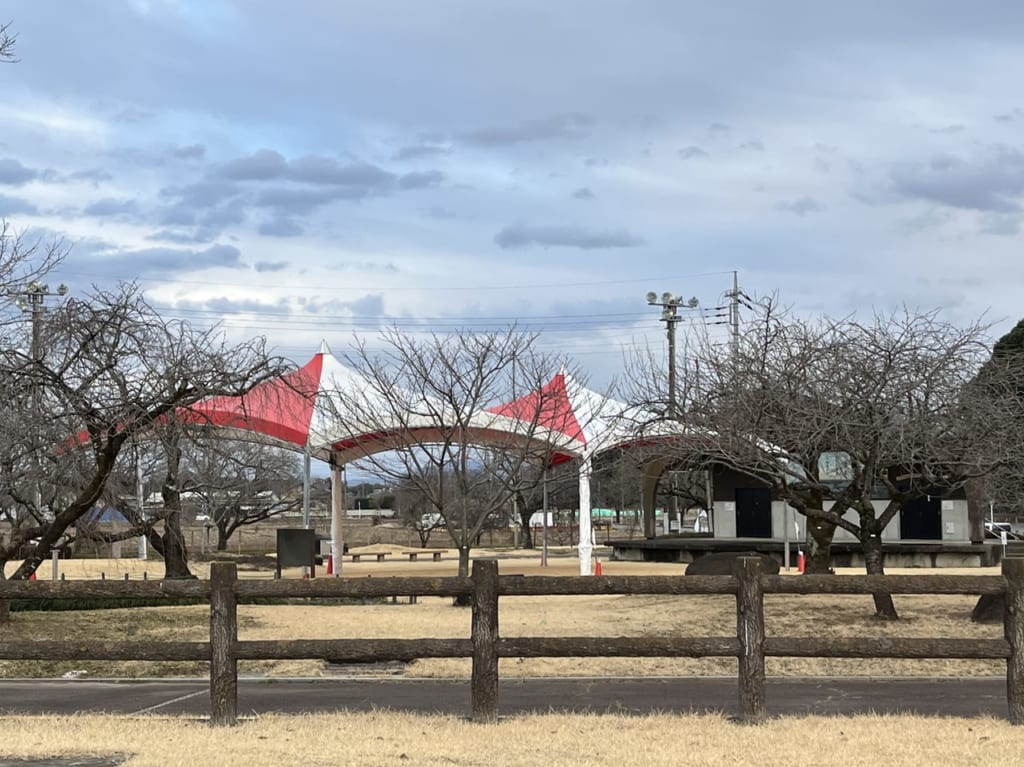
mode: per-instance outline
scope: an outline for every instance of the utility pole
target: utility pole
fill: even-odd
[[[47,284],[34,280],[17,294],[16,303],[21,310],[30,314],[31,327],[30,355],[32,367],[32,380],[31,401],[33,425],[37,430],[42,416],[41,409],[41,371],[43,360],[43,353],[41,340],[43,319],[46,310],[45,301],[47,297],[67,295],[68,286],[61,283],[55,292],[51,292]],[[33,460],[35,467],[34,512],[38,514],[41,510],[41,493],[40,470],[38,458],[39,445],[33,445]]]
[[[732,290],[726,294],[730,298],[729,311],[729,321],[731,340],[731,347],[734,359],[738,352],[739,338],[739,316],[740,298],[741,294],[738,284],[738,273],[735,269],[732,273],[733,277],[733,281]]]
[[[678,313],[679,306],[683,305],[691,309],[696,308],[699,304],[698,298],[692,296],[687,302],[669,292],[663,292],[660,302],[656,293],[652,291],[647,293],[646,298],[648,305],[662,307],[661,320],[666,323],[666,328],[668,344],[668,407],[667,414],[670,419],[675,419],[678,414],[676,392],[676,337],[675,328],[677,323],[682,319]]]

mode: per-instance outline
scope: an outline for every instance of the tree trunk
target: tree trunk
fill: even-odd
[[[180,511],[176,509],[170,512],[165,519],[164,524],[165,531],[162,539],[163,545],[163,556],[165,564],[165,578],[195,578],[189,569],[187,549],[180,526]]]
[[[863,532],[861,541],[864,555],[866,572],[870,575],[884,575],[884,570],[881,534],[870,528]],[[898,616],[891,594],[883,593],[874,593],[873,597],[876,613],[876,617],[888,620],[897,620]]]
[[[527,549],[533,549],[534,545],[530,523],[534,512],[521,510],[519,514],[522,532],[522,548]]]
[[[178,482],[181,453],[178,433],[174,432],[172,438],[166,446],[167,464],[167,471],[161,490],[164,507],[167,512],[164,522],[164,533],[162,538],[151,531],[150,538],[163,557],[165,564],[165,578],[195,578],[188,567],[188,553],[180,525],[181,503]]]
[[[468,578],[470,561],[469,557],[470,551],[469,545],[464,544],[459,546],[459,552],[458,575],[461,578]],[[453,606],[468,607],[472,606],[472,595],[460,595],[453,598]]]
[[[229,534],[226,527],[218,524],[217,527],[217,536],[216,551],[226,551],[229,539]]]
[[[817,518],[807,517],[807,528],[809,533],[808,550],[805,560],[805,572],[811,574],[827,574],[831,572],[831,558],[830,549],[836,529],[836,525],[827,520]]]

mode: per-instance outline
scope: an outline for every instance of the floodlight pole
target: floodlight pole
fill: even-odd
[[[668,418],[674,420],[678,414],[676,390],[676,325],[682,319],[677,310],[685,301],[680,297],[668,292],[663,293],[659,302],[656,292],[648,292],[646,297],[648,305],[662,307],[661,320],[666,323],[666,327],[668,346],[668,403],[667,414]],[[698,299],[693,297],[684,303],[688,308],[696,308],[699,304]]]

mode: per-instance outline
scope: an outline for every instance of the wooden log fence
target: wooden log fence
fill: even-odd
[[[501,657],[733,657],[739,659],[738,700],[741,721],[758,722],[765,718],[765,657],[997,659],[1006,661],[1008,717],[1011,724],[1024,725],[1024,558],[1004,558],[1002,576],[923,575],[919,576],[812,576],[790,577],[763,574],[759,559],[739,558],[733,576],[603,576],[597,577],[499,576],[497,561],[475,561],[471,577],[395,577],[366,579],[238,580],[234,563],[213,563],[210,581],[0,581],[0,599],[141,598],[152,600],[188,597],[210,602],[209,642],[8,641],[0,644],[0,660],[160,660],[205,661],[210,664],[211,723],[230,726],[237,721],[237,665],[242,660],[318,659],[361,662],[406,661],[421,658],[472,658],[471,707],[474,721],[493,722],[499,714],[498,662]],[[1003,594],[1006,601],[1004,639],[765,637],[764,594],[879,594]],[[552,595],[603,595],[658,594],[663,595],[734,594],[737,602],[737,635],[709,637],[501,637],[499,631],[500,597]],[[238,640],[238,605],[257,598],[383,598],[395,596],[472,597],[471,637],[422,639]]]

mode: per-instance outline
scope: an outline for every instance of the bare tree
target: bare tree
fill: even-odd
[[[568,415],[554,410],[542,387],[567,362],[562,356],[542,354],[535,349],[535,337],[511,329],[480,334],[466,331],[419,337],[392,328],[381,335],[382,352],[373,353],[361,342],[345,360],[362,375],[363,383],[337,393],[337,427],[347,438],[340,446],[343,460],[359,459],[360,468],[366,473],[416,487],[442,519],[459,553],[459,575],[468,576],[470,548],[491,516],[507,509],[518,485],[523,465],[545,460],[552,440],[564,439],[556,421]],[[523,398],[515,418],[494,414],[489,408]]]
[[[415,532],[422,548],[426,548],[434,531],[444,524],[443,518],[436,512],[428,497],[421,491],[418,483],[410,481],[399,483],[395,489],[395,501],[397,517],[402,524]]]
[[[11,22],[0,24],[0,63],[15,63],[19,60],[15,56],[15,51],[17,35],[10,30]]]
[[[760,481],[807,518],[812,541],[811,569],[820,572],[827,568],[834,531],[839,527],[855,536],[862,548],[868,574],[883,574],[882,533],[905,503],[924,496],[950,493],[1003,462],[1020,439],[1003,425],[1006,409],[1015,407],[1004,383],[994,373],[982,383],[975,378],[987,356],[987,326],[977,322],[962,329],[940,320],[936,313],[904,310],[862,322],[854,318],[805,320],[781,311],[769,300],[755,322],[736,339],[730,354],[703,338],[693,354],[700,371],[678,415],[686,440],[677,440],[681,460],[728,467]],[[875,595],[876,613],[882,617],[897,617],[890,596]]]
[[[125,285],[114,291],[98,290],[86,299],[69,299],[49,313],[37,331],[40,344],[29,344],[24,330],[19,338],[11,334],[0,353],[0,391],[7,403],[0,432],[0,497],[4,498],[3,513],[10,526],[9,539],[0,546],[0,567],[20,552],[26,555],[13,577],[26,579],[66,536],[72,527],[95,507],[119,461],[125,461],[121,451],[136,435],[144,434],[176,410],[212,395],[238,396],[256,384],[278,374],[282,364],[266,356],[262,339],[230,346],[216,329],[197,329],[184,322],[165,322],[147,305],[136,285]]]
[[[181,485],[199,504],[200,509],[217,531],[216,550],[225,550],[232,535],[240,529],[302,508],[302,497],[293,491],[301,484],[300,458],[295,452],[258,441],[225,440],[214,432],[205,434],[194,430],[189,433],[189,444],[181,475]]]

